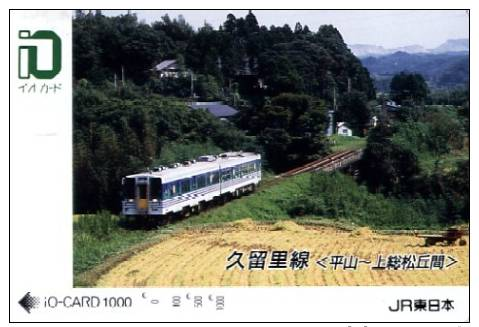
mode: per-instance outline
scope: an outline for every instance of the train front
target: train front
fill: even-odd
[[[138,215],[161,215],[162,213],[161,203],[162,195],[162,187],[161,178],[150,175],[131,175],[122,179],[123,198],[122,203],[122,211],[123,215],[135,216]]]

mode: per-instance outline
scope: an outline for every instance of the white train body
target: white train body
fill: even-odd
[[[122,180],[123,190],[122,213],[126,215],[155,215],[160,216],[182,212],[200,211],[208,201],[238,196],[246,192],[253,191],[261,180],[261,158],[260,154],[237,152],[230,152],[215,156],[200,156],[196,162],[191,162],[169,168],[164,167],[147,172],[127,176]]]

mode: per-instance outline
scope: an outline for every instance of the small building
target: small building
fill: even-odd
[[[399,105],[394,101],[390,100],[386,100],[382,105],[382,109],[387,111],[390,112],[396,112],[400,110],[401,109],[401,105]]]
[[[224,104],[220,101],[215,102],[192,102],[187,104],[193,110],[201,109],[206,110],[216,117],[222,119],[228,119],[232,117],[238,113],[238,111],[232,107],[228,105]]]
[[[337,134],[343,136],[353,136],[353,132],[351,128],[347,126],[347,123],[345,122],[338,122],[337,125]]]
[[[384,100],[381,105],[377,105],[376,109],[378,109],[381,120],[385,121],[394,120],[400,112],[402,108],[401,109],[401,105],[397,104],[395,101],[391,100]]]
[[[164,60],[151,69],[159,78],[172,78],[185,77],[189,74],[187,70],[183,69],[178,65],[177,60]]]

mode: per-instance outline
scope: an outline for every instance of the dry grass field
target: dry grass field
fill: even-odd
[[[97,280],[97,287],[143,287],[192,286],[313,286],[424,285],[468,285],[468,256],[469,238],[464,236],[465,245],[456,244],[449,246],[441,244],[424,248],[424,239],[410,235],[384,235],[374,233],[367,229],[359,229],[351,232],[327,227],[300,226],[291,221],[280,221],[273,225],[257,224],[247,218],[229,224],[217,229],[182,231],[134,255],[125,261],[119,263]],[[325,270],[314,262],[326,256],[337,255],[357,256],[362,259],[368,259],[375,263],[378,253],[384,256],[398,254],[443,254],[453,256],[459,262],[444,270],[373,270],[367,265],[361,265],[357,271],[339,269],[335,271],[329,265]],[[250,250],[306,250],[310,252],[309,268],[302,270],[283,269],[279,270],[248,270],[247,259]],[[227,258],[234,249],[245,253],[242,259],[245,269],[226,270]],[[267,263],[271,254],[269,251]]]

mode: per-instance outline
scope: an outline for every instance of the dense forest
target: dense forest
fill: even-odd
[[[357,136],[368,137],[356,180],[339,176],[313,178],[307,196],[293,203],[283,203],[292,216],[301,213],[335,218],[357,214],[368,215],[368,210],[356,211],[351,203],[362,203],[375,212],[371,217],[385,216],[385,221],[394,221],[406,207],[410,208],[411,219],[427,219],[432,223],[450,224],[469,219],[469,171],[468,150],[469,128],[469,92],[466,88],[452,92],[432,92],[423,76],[416,73],[399,73],[392,77],[389,96],[403,106],[395,119],[382,121],[376,129],[370,126],[371,116],[380,114],[375,106],[386,98],[377,98],[369,72],[347,47],[339,31],[331,25],[322,25],[315,32],[298,22],[295,26],[261,26],[251,11],[244,17],[227,16],[223,24],[217,28],[206,24],[195,31],[181,16],[175,19],[165,16],[151,24],[141,23],[133,13],[108,18],[98,11],[88,14],[78,12],[73,21],[74,56],[74,213],[92,213],[102,209],[119,212],[121,199],[120,181],[123,176],[158,165],[190,159],[202,154],[236,150],[255,151],[262,154],[264,169],[277,173],[323,156],[331,151],[331,142],[325,134],[329,122],[328,111],[335,108],[336,121],[346,121]],[[189,109],[187,101],[222,101],[237,108],[239,112],[232,120],[221,120],[206,111]],[[151,68],[165,60],[175,60],[188,75],[173,78],[159,78]],[[465,153],[464,160],[455,160]]]

